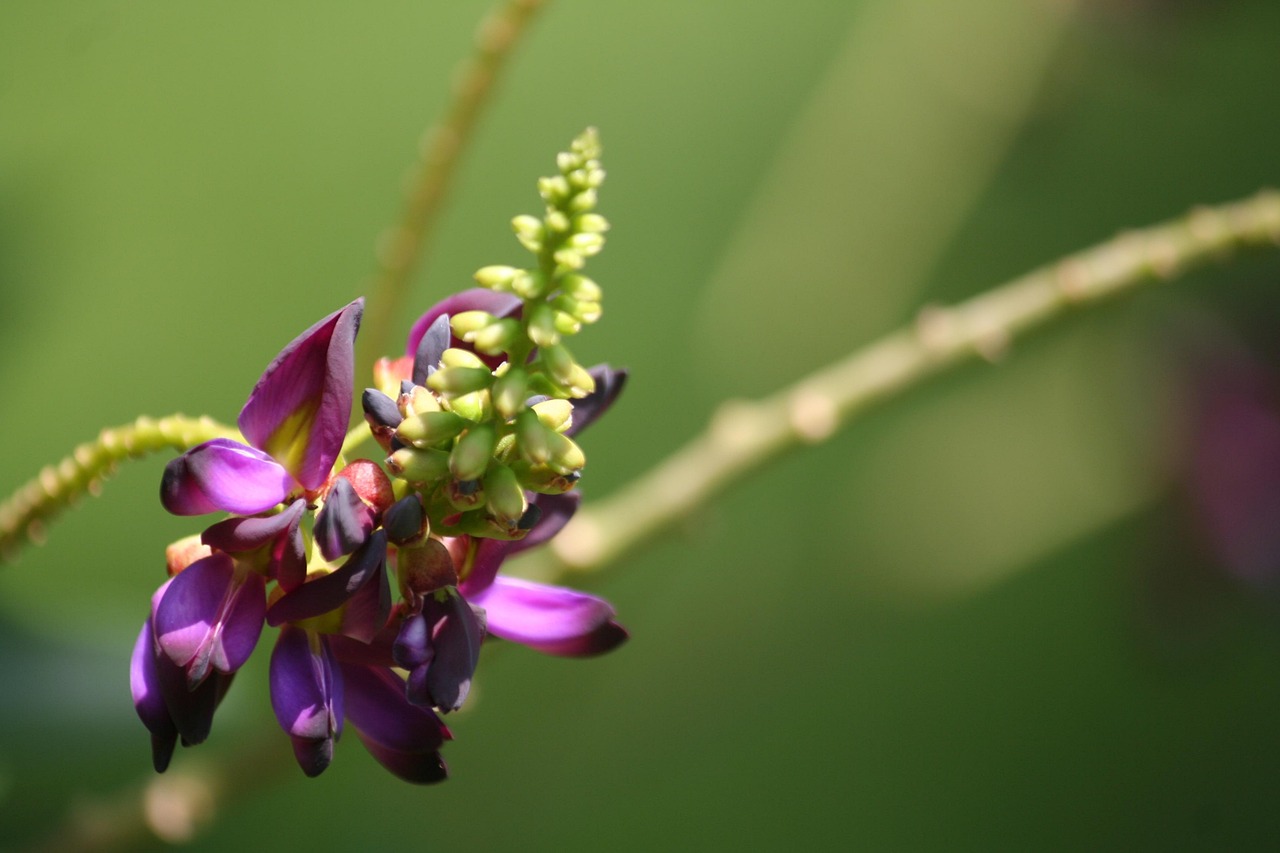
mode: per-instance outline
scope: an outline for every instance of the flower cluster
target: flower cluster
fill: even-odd
[[[403,358],[378,362],[374,387],[360,395],[366,423],[347,435],[354,395],[354,344],[364,305],[360,299],[320,320],[285,347],[262,375],[237,419],[243,442],[215,438],[169,462],[161,484],[161,502],[170,513],[230,515],[168,548],[169,579],[158,589],[134,650],[130,682],[137,712],[151,734],[155,769],[165,770],[178,742],[191,746],[208,738],[216,708],[268,625],[279,629],[269,663],[272,706],[304,773],[315,776],[328,766],[345,722],[385,768],[411,783],[439,782],[447,773],[439,751],[451,734],[438,715],[458,709],[466,699],[485,638],[503,638],[555,656],[585,656],[609,651],[627,638],[608,602],[584,593],[500,574],[505,558],[549,540],[568,522],[578,504],[575,486],[586,460],[574,437],[612,404],[625,383],[625,371],[578,365],[563,342],[600,316],[600,288],[580,273],[586,258],[600,250],[607,224],[593,209],[602,174],[596,137],[589,130],[558,161],[559,175],[539,182],[547,213],[514,220],[517,237],[536,257],[532,268],[486,267],[475,276],[482,286],[445,299],[414,324]],[[344,458],[344,450],[371,436],[383,452],[383,461]]]

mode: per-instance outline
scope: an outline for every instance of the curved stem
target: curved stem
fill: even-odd
[[[399,223],[380,236],[376,257],[377,268],[370,292],[369,310],[365,313],[357,375],[366,375],[378,354],[386,353],[393,324],[403,311],[409,277],[427,249],[432,231],[460,158],[502,66],[543,0],[504,0],[479,24],[473,54],[457,71],[452,100],[443,118],[426,133]]]
[[[218,437],[240,438],[237,430],[206,417],[193,419],[176,413],[158,420],[143,415],[131,424],[103,429],[95,441],[83,443],[58,463],[46,466],[38,475],[14,492],[0,507],[0,560],[10,560],[25,541],[42,541],[46,522],[86,492],[98,495],[103,480],[113,472],[118,462],[126,458],[136,458],[165,449],[185,450],[197,444]]]
[[[796,447],[823,442],[869,408],[903,394],[937,373],[975,359],[996,360],[1015,338],[1078,309],[1113,298],[1146,282],[1171,280],[1197,266],[1243,247],[1280,245],[1280,192],[1265,191],[1242,201],[1197,209],[1177,220],[1125,234],[1041,268],[950,308],[932,307],[922,310],[913,325],[903,328],[759,401],[725,401],[714,414],[704,432],[621,492],[584,508],[544,552],[531,557],[533,570],[541,576],[596,570],[612,563],[771,460]]]

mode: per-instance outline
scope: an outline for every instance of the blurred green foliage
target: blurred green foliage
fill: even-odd
[[[270,714],[262,660],[241,674],[207,745],[178,756],[177,768],[258,748],[262,761],[194,849],[382,849],[394,844],[469,850],[841,849],[1275,849],[1271,808],[1280,789],[1280,650],[1275,599],[1234,584],[1195,548],[1178,490],[1176,333],[1204,315],[1273,341],[1280,259],[1260,256],[1064,324],[989,367],[970,368],[867,418],[828,444],[780,463],[598,582],[634,635],[618,654],[586,662],[546,659],[520,648],[488,648],[472,706],[456,716],[449,783],[423,790],[392,780],[348,737],[323,778],[304,780]],[[698,429],[720,397],[764,393],[904,321],[925,301],[953,301],[1109,234],[1277,183],[1280,6],[1269,0],[1063,0],[703,2],[551,2],[517,52],[461,172],[434,254],[413,285],[420,307],[465,284],[476,267],[520,258],[506,222],[539,207],[532,182],[582,126],[600,127],[610,176],[600,206],[615,228],[591,272],[606,287],[606,316],[579,343],[579,358],[628,365],[634,376],[625,399],[587,438],[586,496],[618,489]],[[263,366],[299,329],[353,297],[372,268],[372,240],[397,214],[400,180],[422,129],[439,113],[485,3],[8,2],[0,10],[0,378],[8,403],[0,409],[0,486],[8,490],[106,425],[176,410],[232,419]],[[0,575],[0,837],[6,845],[44,836],[73,807],[146,777],[148,740],[129,703],[126,660],[171,540],[196,528],[164,514],[154,497],[164,459],[133,463]]]

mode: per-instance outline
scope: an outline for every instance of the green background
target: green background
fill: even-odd
[[[1273,348],[1280,257],[1249,257],[1064,322],[992,365],[968,367],[872,414],[825,445],[785,457],[597,580],[633,636],[615,655],[580,662],[546,658],[519,647],[487,649],[470,707],[451,718],[450,782],[420,789],[393,780],[348,736],[322,778],[303,779],[270,712],[262,653],[239,678],[206,745],[179,755],[171,774],[231,762],[233,786],[189,849],[721,850],[1276,849],[1280,767],[1280,637],[1276,596],[1235,580],[1208,556],[1185,491],[1185,341],[1221,337]],[[697,432],[721,398],[763,395],[911,318],[923,303],[952,302],[1106,236],[1280,182],[1280,3],[1018,0],[567,1],[550,3],[519,48],[466,156],[432,256],[412,282],[413,317],[486,264],[522,262],[508,219],[539,208],[532,182],[584,125],[600,127],[609,175],[600,206],[615,228],[591,272],[606,287],[606,317],[576,347],[580,359],[628,365],[633,381],[618,407],[587,435],[586,497],[610,494]],[[374,238],[397,217],[401,182],[487,2],[5,2],[0,12],[0,491],[8,491],[104,426],[180,410],[232,420],[264,365],[297,332],[358,294],[372,271]],[[164,514],[155,498],[164,457],[129,464],[94,498],[51,526],[49,541],[0,571],[0,846],[22,848],[149,780],[149,748],[127,693],[127,657],[151,592],[163,577],[163,545],[199,526]]]

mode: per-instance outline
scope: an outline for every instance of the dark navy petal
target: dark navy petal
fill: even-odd
[[[226,673],[234,672],[249,658],[260,636],[265,610],[265,579],[255,572],[237,573],[232,558],[224,553],[216,553],[191,565],[172,579],[154,610],[153,622],[157,645],[174,664],[186,670],[189,684],[193,687],[200,684],[213,669]]]
[[[219,511],[250,515],[268,510],[283,500],[294,486],[293,478],[287,470],[262,451],[228,439],[215,439],[197,446],[169,462],[162,477],[161,501],[166,510],[177,515],[196,515]]]
[[[316,776],[327,767],[332,757],[334,740],[340,735],[342,727],[344,690],[340,671],[325,641],[321,636],[293,626],[284,626],[271,656],[270,679],[272,706],[281,727],[290,736],[298,762],[307,776]]]
[[[448,775],[447,767],[438,751],[432,750],[420,752],[412,752],[396,750],[378,743],[357,729],[357,735],[371,755],[386,769],[401,780],[414,784],[433,784],[446,780]]]
[[[305,575],[305,552],[300,523],[306,508],[306,500],[298,499],[282,512],[265,517],[231,518],[213,525],[205,530],[200,539],[204,544],[228,553],[239,554],[265,549],[260,565],[270,577],[276,578],[285,589],[291,589],[299,583]]]
[[[410,703],[433,706],[447,712],[460,708],[469,692],[485,632],[484,611],[477,612],[456,590],[443,590],[423,598],[422,619],[429,636],[424,644],[416,620],[407,620],[398,646],[404,660],[417,659],[423,662],[413,667],[406,693]]]
[[[349,479],[338,477],[334,482],[317,517],[314,529],[315,541],[325,559],[330,560],[352,553],[364,543],[376,524],[374,511],[362,501]]]
[[[443,353],[450,345],[452,338],[449,313],[442,313],[434,319],[424,332],[413,354],[412,380],[415,384],[425,386],[428,377],[437,369]]]
[[[306,490],[315,491],[326,482],[343,444],[350,416],[354,379],[354,343],[363,311],[363,299],[359,299],[316,323],[286,346],[264,371],[237,419],[239,428],[251,445],[265,451],[280,462]]]
[[[267,623],[274,626],[289,622],[297,622],[336,610],[368,583],[376,579],[385,585],[386,534],[378,529],[340,568],[326,575],[307,581],[275,602],[266,612]]]
[[[177,742],[178,732],[165,702],[156,661],[156,651],[151,621],[148,617],[137,639],[131,656],[130,687],[137,714],[151,735],[153,763],[156,772],[164,772],[169,764]]]

